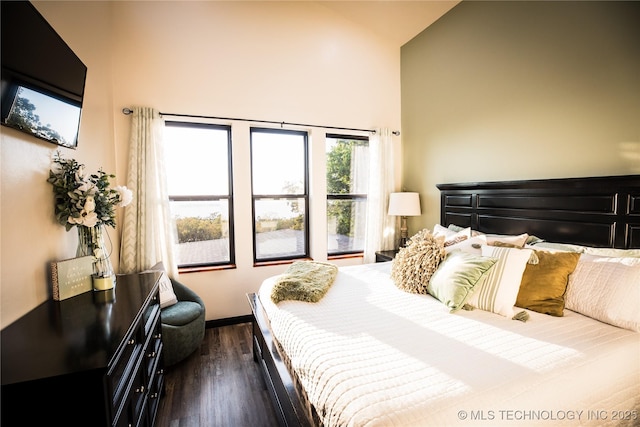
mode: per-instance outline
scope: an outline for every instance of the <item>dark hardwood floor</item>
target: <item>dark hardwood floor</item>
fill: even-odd
[[[278,425],[276,417],[258,366],[253,360],[251,326],[250,322],[207,329],[200,349],[181,362],[165,369],[165,396],[161,399],[157,418],[156,427],[183,427],[200,426],[212,427],[216,426],[235,427],[249,426],[254,427],[270,427]]]

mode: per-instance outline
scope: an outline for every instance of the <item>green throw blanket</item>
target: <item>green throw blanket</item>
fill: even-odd
[[[271,298],[274,303],[278,303],[285,300],[294,300],[310,302],[318,302],[326,293],[334,281],[338,272],[338,267],[332,264],[312,261],[297,261],[288,267],[284,274],[277,279],[271,293]]]

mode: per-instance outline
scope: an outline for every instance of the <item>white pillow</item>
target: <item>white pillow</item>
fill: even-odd
[[[143,273],[160,271],[162,273],[159,282],[159,288],[160,304],[161,308],[167,307],[177,303],[177,298],[174,292],[172,283],[165,270],[162,262],[158,262],[158,263],[149,269],[141,272]]]
[[[482,246],[482,256],[497,258],[498,262],[487,272],[485,281],[478,286],[468,301],[468,304],[479,309],[499,314],[509,318],[514,317],[514,307],[525,268],[532,253],[531,249],[523,249],[488,246]]]
[[[487,244],[502,243],[507,244],[521,248],[524,247],[529,237],[528,233],[518,234],[520,235],[509,235],[495,234],[483,233],[472,229],[471,235],[474,236],[484,235],[487,240]]]
[[[583,253],[596,256],[611,257],[616,257],[620,258],[627,257],[640,258],[640,249],[621,249],[605,248],[585,247]]]
[[[457,250],[478,255],[482,255],[482,246],[487,244],[486,238],[483,234],[478,236],[472,237],[449,245],[444,248],[446,253],[449,253]]]
[[[444,227],[439,224],[435,224],[432,234],[437,237],[440,236],[445,236],[444,244],[445,248],[447,247],[463,241],[471,237],[471,229],[470,227],[455,231]]]
[[[538,241],[526,245],[525,247],[530,247],[534,249],[565,251],[582,253],[597,256],[622,258],[627,257],[632,257],[636,258],[640,257],[640,249],[626,249],[604,248],[599,248],[579,245],[566,243],[549,242],[543,241]]]
[[[506,235],[488,234],[486,235],[487,241],[489,245],[496,243],[503,243],[508,244],[522,248],[525,244],[529,236],[527,233],[524,233],[519,235]]]
[[[166,272],[163,272],[159,281],[159,288],[160,304],[161,308],[167,307],[177,303],[177,298],[174,292],[172,283]]]
[[[557,242],[537,241],[539,242],[534,242],[527,245],[535,249],[550,251],[575,252],[579,253],[583,253],[586,247],[580,245],[565,243]]]
[[[586,254],[582,254],[574,271],[569,277],[565,301],[565,308],[609,324],[634,331],[640,331],[640,258],[626,258],[600,257]]]
[[[456,233],[456,231],[448,229],[449,228],[444,227],[441,225],[436,223],[434,226],[432,234],[435,236],[442,235],[446,236],[451,235]]]

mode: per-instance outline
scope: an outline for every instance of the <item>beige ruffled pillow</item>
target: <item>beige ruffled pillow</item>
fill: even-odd
[[[444,248],[444,236],[434,237],[428,229],[424,229],[410,238],[406,247],[400,249],[393,261],[391,269],[391,278],[399,289],[412,293],[423,294],[427,294],[427,288],[431,277],[438,267],[446,255]]]

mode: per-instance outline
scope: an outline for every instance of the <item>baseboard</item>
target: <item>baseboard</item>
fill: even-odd
[[[232,325],[244,323],[248,323],[252,321],[252,315],[245,315],[243,316],[239,316],[227,318],[219,319],[209,320],[205,322],[205,328],[212,328]]]

